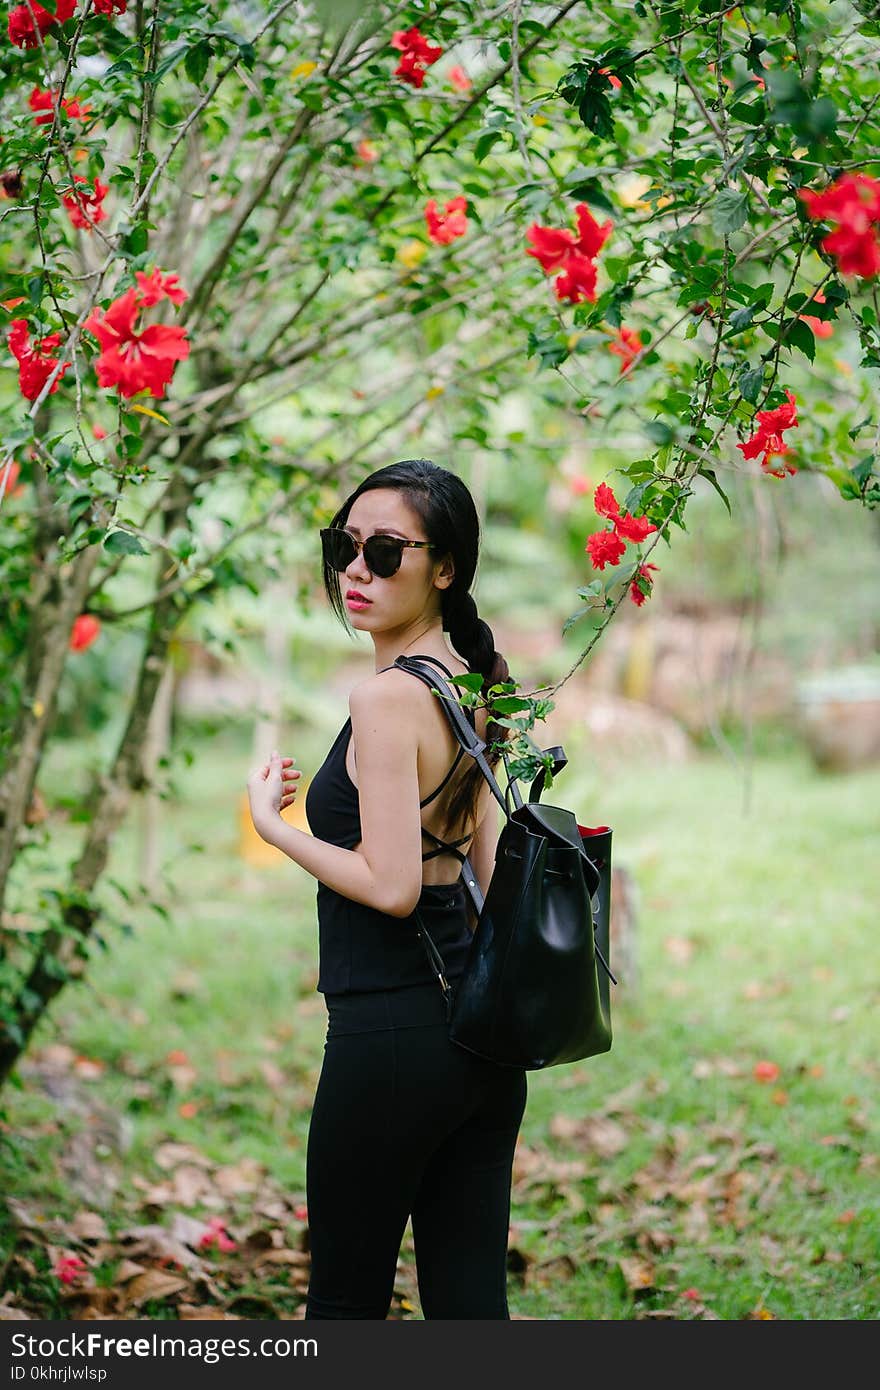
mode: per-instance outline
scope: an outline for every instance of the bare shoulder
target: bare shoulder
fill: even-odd
[[[399,718],[404,712],[417,716],[423,708],[422,691],[427,699],[434,698],[421,682],[400,669],[391,668],[367,677],[352,688],[349,697],[349,709],[353,715],[382,717],[383,713]]]

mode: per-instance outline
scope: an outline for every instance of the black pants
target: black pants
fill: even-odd
[[[507,1319],[506,1270],[513,1155],[528,1093],[525,1070],[498,1066],[473,1056],[449,1040],[442,994],[438,982],[395,990],[327,997],[329,1027],[309,1131],[307,1153],[307,1201],[311,1257],[311,1274],[305,1315],[307,1319],[385,1319],[390,1305],[399,1250],[407,1220],[411,1215],[420,1301],[425,1319]]]

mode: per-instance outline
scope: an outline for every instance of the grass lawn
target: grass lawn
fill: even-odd
[[[626,766],[603,778],[576,752],[559,781],[559,800],[588,822],[613,825],[615,865],[630,870],[636,888],[639,977],[615,991],[615,1046],[606,1056],[529,1075],[529,1099],[514,1170],[508,1289],[512,1316],[546,1319],[718,1318],[874,1319],[880,1311],[877,1193],[877,863],[880,769],[834,777],[817,773],[798,747],[764,751],[749,771],[713,750],[682,766]],[[230,731],[194,742],[192,766],[174,765],[179,798],[162,803],[165,918],[137,895],[137,813],[118,831],[102,893],[124,930],[105,926],[86,980],[63,991],[4,1097],[0,1184],[9,1206],[0,1220],[0,1300],[38,1317],[116,1316],[150,1318],[217,1315],[280,1318],[301,1316],[308,1243],[304,1171],[309,1108],[320,1065],[326,1016],[316,983],[315,882],[288,859],[264,866],[242,859],[239,816],[250,754],[245,737]],[[53,868],[75,851],[82,827],[60,822],[28,870],[47,887],[60,885]],[[420,1317],[409,1230],[402,1251],[392,1317]],[[236,1249],[198,1244],[211,1217],[223,1222]],[[68,1285],[52,1273],[61,1255],[78,1255],[84,1268]],[[302,768],[315,767],[329,743],[295,750]],[[72,764],[47,780],[49,786],[70,785]]]

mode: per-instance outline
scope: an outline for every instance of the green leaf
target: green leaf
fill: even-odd
[[[754,369],[746,367],[740,373],[738,383],[740,392],[744,400],[752,404],[757,401],[763,382],[763,368]]]
[[[185,70],[191,81],[199,85],[205,77],[211,57],[211,48],[208,42],[201,40],[187,51],[185,59]]]
[[[478,138],[474,151],[474,158],[476,163],[481,163],[493,146],[498,140],[503,139],[503,133],[497,130],[493,130],[485,133]]]
[[[123,530],[117,530],[107,534],[103,547],[110,553],[117,554],[149,554],[148,550],[144,548],[137,537]]]
[[[785,320],[781,326],[782,341],[784,345],[795,348],[802,352],[812,364],[815,356],[815,337],[810,327],[802,320],[798,318]]]
[[[720,235],[727,234],[737,230],[745,224],[748,214],[748,199],[746,194],[735,189],[722,189],[712,205],[711,222],[714,230]]]
[[[730,515],[732,516],[731,504],[727,496],[718,481],[714,471],[700,466],[697,471],[700,475],[706,478],[721,497]]]

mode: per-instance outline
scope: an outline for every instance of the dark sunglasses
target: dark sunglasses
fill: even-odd
[[[433,548],[431,542],[413,541],[382,534],[375,534],[360,542],[349,531],[339,527],[328,527],[320,530],[324,560],[334,571],[343,572],[361,550],[369,570],[377,577],[388,578],[397,572],[401,564],[403,550],[407,548]]]

